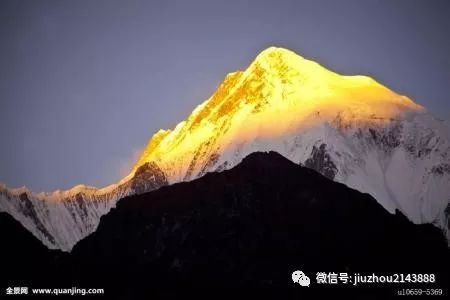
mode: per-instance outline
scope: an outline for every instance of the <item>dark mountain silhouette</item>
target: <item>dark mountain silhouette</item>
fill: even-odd
[[[33,272],[21,282],[46,282],[46,286],[58,287],[63,284],[69,286],[105,288],[107,297],[134,299],[162,296],[175,296],[179,291],[183,296],[205,290],[213,297],[247,294],[252,297],[259,295],[280,297],[308,295],[312,296],[357,295],[370,297],[394,295],[399,287],[448,288],[448,250],[446,242],[440,230],[431,225],[414,225],[399,213],[391,215],[370,196],[336,183],[314,171],[297,165],[274,152],[251,154],[233,169],[219,173],[210,173],[199,179],[189,182],[174,184],[149,193],[125,198],[119,201],[117,207],[102,218],[98,230],[78,243],[70,254],[48,250],[9,216],[0,215],[1,235],[9,238],[1,247],[1,258],[6,262],[2,277],[24,274],[31,268]],[[406,285],[320,286],[316,284],[316,272],[354,273],[388,275],[395,273],[436,273],[437,282],[433,284]],[[306,288],[292,282],[291,275],[294,270],[301,270],[311,278],[311,286]],[[228,293],[216,292],[215,288],[228,289]]]
[[[62,262],[64,255],[61,251],[55,250],[51,251],[17,221],[13,217],[6,213],[0,213],[0,237],[2,241],[0,244],[0,286],[1,290],[0,295],[4,296],[6,287],[20,287],[31,286],[31,283],[37,287],[49,284],[48,278],[52,278],[53,274],[46,274],[46,271],[55,271]]]

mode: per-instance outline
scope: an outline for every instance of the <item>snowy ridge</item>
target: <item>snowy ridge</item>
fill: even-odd
[[[247,155],[256,151],[276,151],[292,161],[316,170],[329,178],[371,195],[391,213],[398,209],[415,223],[433,223],[448,233],[448,220],[450,193],[450,125],[434,118],[422,107],[407,97],[399,95],[367,76],[344,76],[335,73],[286,49],[271,47],[259,54],[246,70],[230,73],[212,96],[194,109],[190,116],[171,130],[160,130],[151,139],[131,174],[118,183],[102,189],[79,185],[68,191],[35,194],[24,188],[12,190],[0,185],[0,210],[10,213],[49,247],[70,251],[75,243],[96,229],[101,216],[114,207],[117,200],[127,195],[146,192],[167,184],[195,179],[208,172],[221,171],[235,166]]]
[[[25,188],[15,189],[9,190],[4,188],[0,188],[0,210],[11,214],[47,246],[52,249],[57,248],[65,250],[70,250],[73,246],[75,242],[81,239],[96,229],[99,220],[102,215],[106,213],[115,205],[115,201],[129,194],[130,190],[118,188],[108,193],[101,193],[91,188],[85,188],[81,186],[77,187],[67,191],[57,191],[50,193],[43,193],[35,194]]]
[[[69,190],[44,193],[34,193],[25,187],[14,189],[9,189],[4,185],[0,186],[0,211],[9,213],[48,247],[52,249],[60,249],[69,252],[77,242],[94,231],[98,226],[101,216],[107,213],[111,208],[115,207],[116,201],[129,195],[145,192],[167,184],[166,180],[162,173],[158,171],[156,167],[146,164],[117,183],[100,189],[82,185],[78,185]]]

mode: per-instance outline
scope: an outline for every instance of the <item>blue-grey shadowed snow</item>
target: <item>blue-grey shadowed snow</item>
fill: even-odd
[[[271,45],[287,47],[304,56],[315,60],[340,73],[371,75],[398,92],[406,94],[442,118],[450,119],[450,38],[450,0],[323,1],[260,1],[229,0],[225,1],[34,1],[2,0],[0,6],[0,181],[12,186],[26,185],[37,191],[67,188],[79,183],[101,186],[116,181],[128,170],[139,151],[158,128],[171,128],[213,92],[227,72],[245,68],[258,52]]]

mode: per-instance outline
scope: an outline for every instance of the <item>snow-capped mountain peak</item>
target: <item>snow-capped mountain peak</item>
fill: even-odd
[[[251,140],[263,138],[275,138],[328,123],[338,122],[342,124],[351,122],[370,123],[375,121],[388,123],[395,119],[405,118],[409,115],[421,113],[425,110],[406,97],[397,94],[368,77],[362,76],[342,76],[328,70],[314,62],[303,58],[288,50],[281,48],[271,47],[261,52],[247,70],[228,74],[216,92],[208,99],[196,108],[186,120],[178,124],[173,131],[160,131],[150,141],[146,150],[136,165],[136,168],[148,161],[157,161],[161,164],[169,164],[166,169],[173,173],[170,177],[176,181],[190,178],[191,174],[201,171],[190,169],[186,164],[191,164],[193,153],[205,144],[218,148],[217,154],[223,153],[228,147]],[[181,158],[186,158],[185,164],[179,163]],[[177,162],[171,163],[174,158]]]
[[[371,195],[389,211],[400,210],[416,223],[431,222],[447,231],[447,208],[450,198],[450,132],[448,123],[434,119],[425,109],[407,97],[398,94],[367,76],[344,76],[331,71],[313,61],[304,58],[287,49],[270,47],[259,54],[246,70],[228,74],[213,95],[194,109],[188,117],[171,130],[160,130],[153,136],[130,174],[118,183],[102,189],[78,186],[68,191],[35,194],[27,190],[12,190],[0,186],[0,210],[7,211],[50,247],[70,250],[76,242],[96,229],[101,215],[107,213],[117,200],[127,195],[153,190],[163,185],[195,179],[208,172],[228,169],[236,165],[247,155],[256,151],[276,151],[292,161],[316,170],[329,178]]]

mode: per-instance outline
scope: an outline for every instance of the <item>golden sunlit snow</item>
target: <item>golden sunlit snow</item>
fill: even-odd
[[[343,76],[328,70],[317,63],[304,58],[287,49],[270,47],[259,54],[246,70],[228,74],[215,93],[208,99],[197,107],[186,120],[180,123],[171,131],[160,130],[150,140],[142,155],[134,167],[133,171],[148,161],[156,161],[165,171],[170,170],[172,176],[179,179],[189,179],[188,172],[198,172],[202,165],[195,166],[195,150],[203,148],[211,154],[224,151],[229,144],[235,144],[256,137],[274,137],[285,134],[290,131],[308,127],[325,120],[333,121],[338,114],[341,119],[350,118],[361,121],[377,119],[388,120],[395,118],[398,114],[410,111],[422,111],[422,107],[416,104],[407,97],[397,94],[367,76]]]

